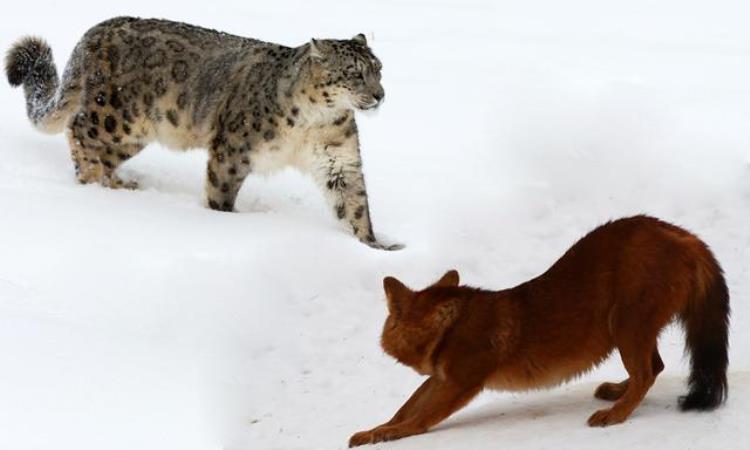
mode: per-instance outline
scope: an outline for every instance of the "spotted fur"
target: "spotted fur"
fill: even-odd
[[[60,81],[48,46],[39,38],[24,38],[11,48],[6,59],[6,73],[11,85],[24,85],[29,119],[39,129],[52,134],[66,130],[79,182],[96,182],[109,187],[135,187],[135,183],[121,181],[116,174],[117,167],[155,140],[173,149],[205,148],[209,150],[205,200],[210,208],[231,212],[243,181],[251,172],[270,172],[290,165],[312,175],[326,195],[336,216],[362,241],[374,247],[387,248],[376,241],[371,225],[354,111],[377,108],[385,94],[380,83],[382,65],[369,48],[363,34],[348,40],[315,39],[298,47],[287,47],[171,21],[120,17],[103,22],[88,30],[75,48]]]

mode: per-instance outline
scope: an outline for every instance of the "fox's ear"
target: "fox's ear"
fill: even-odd
[[[443,275],[438,281],[433,284],[434,287],[455,287],[459,285],[459,273],[455,270],[450,270]]]
[[[367,41],[365,35],[362,33],[360,33],[355,36],[351,39],[356,43],[365,46],[367,45]]]
[[[388,304],[388,309],[391,314],[398,314],[402,311],[403,303],[411,294],[411,290],[394,277],[386,277],[383,281],[383,285]]]

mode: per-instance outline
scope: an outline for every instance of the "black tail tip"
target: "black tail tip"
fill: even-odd
[[[43,39],[36,37],[24,37],[17,42],[7,51],[5,62],[5,69],[8,80],[12,87],[18,86],[23,84],[38,62],[43,59],[51,59],[51,50],[49,46]]]
[[[716,409],[726,401],[727,395],[725,387],[719,386],[715,388],[691,390],[688,394],[679,398],[678,402],[679,406],[682,411],[710,411]]]

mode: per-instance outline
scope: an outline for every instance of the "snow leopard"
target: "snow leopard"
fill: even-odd
[[[363,33],[346,40],[314,39],[294,48],[168,20],[116,17],[93,26],[76,45],[60,80],[49,45],[39,37],[25,37],[12,46],[6,57],[6,75],[11,86],[23,86],[28,117],[37,130],[52,134],[66,132],[79,183],[97,183],[110,188],[137,188],[137,182],[123,180],[116,174],[118,167],[141,151],[148,143],[156,141],[171,149],[207,148],[208,152],[205,189],[206,206],[218,211],[234,211],[236,197],[246,177],[252,173],[269,173],[291,165],[310,175],[324,192],[337,218],[363,243],[378,249],[395,250],[403,246],[381,244],[373,234],[354,111],[375,109],[383,102],[385,93],[381,83],[382,62],[373,54]]]

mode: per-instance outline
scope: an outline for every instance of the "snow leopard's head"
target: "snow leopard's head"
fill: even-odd
[[[311,68],[312,91],[309,99],[314,102],[320,102],[331,108],[352,108],[362,110],[374,109],[382,103],[385,95],[381,82],[381,73],[382,65],[378,58],[371,51],[363,34],[359,34],[349,40],[313,39],[308,43]]]

